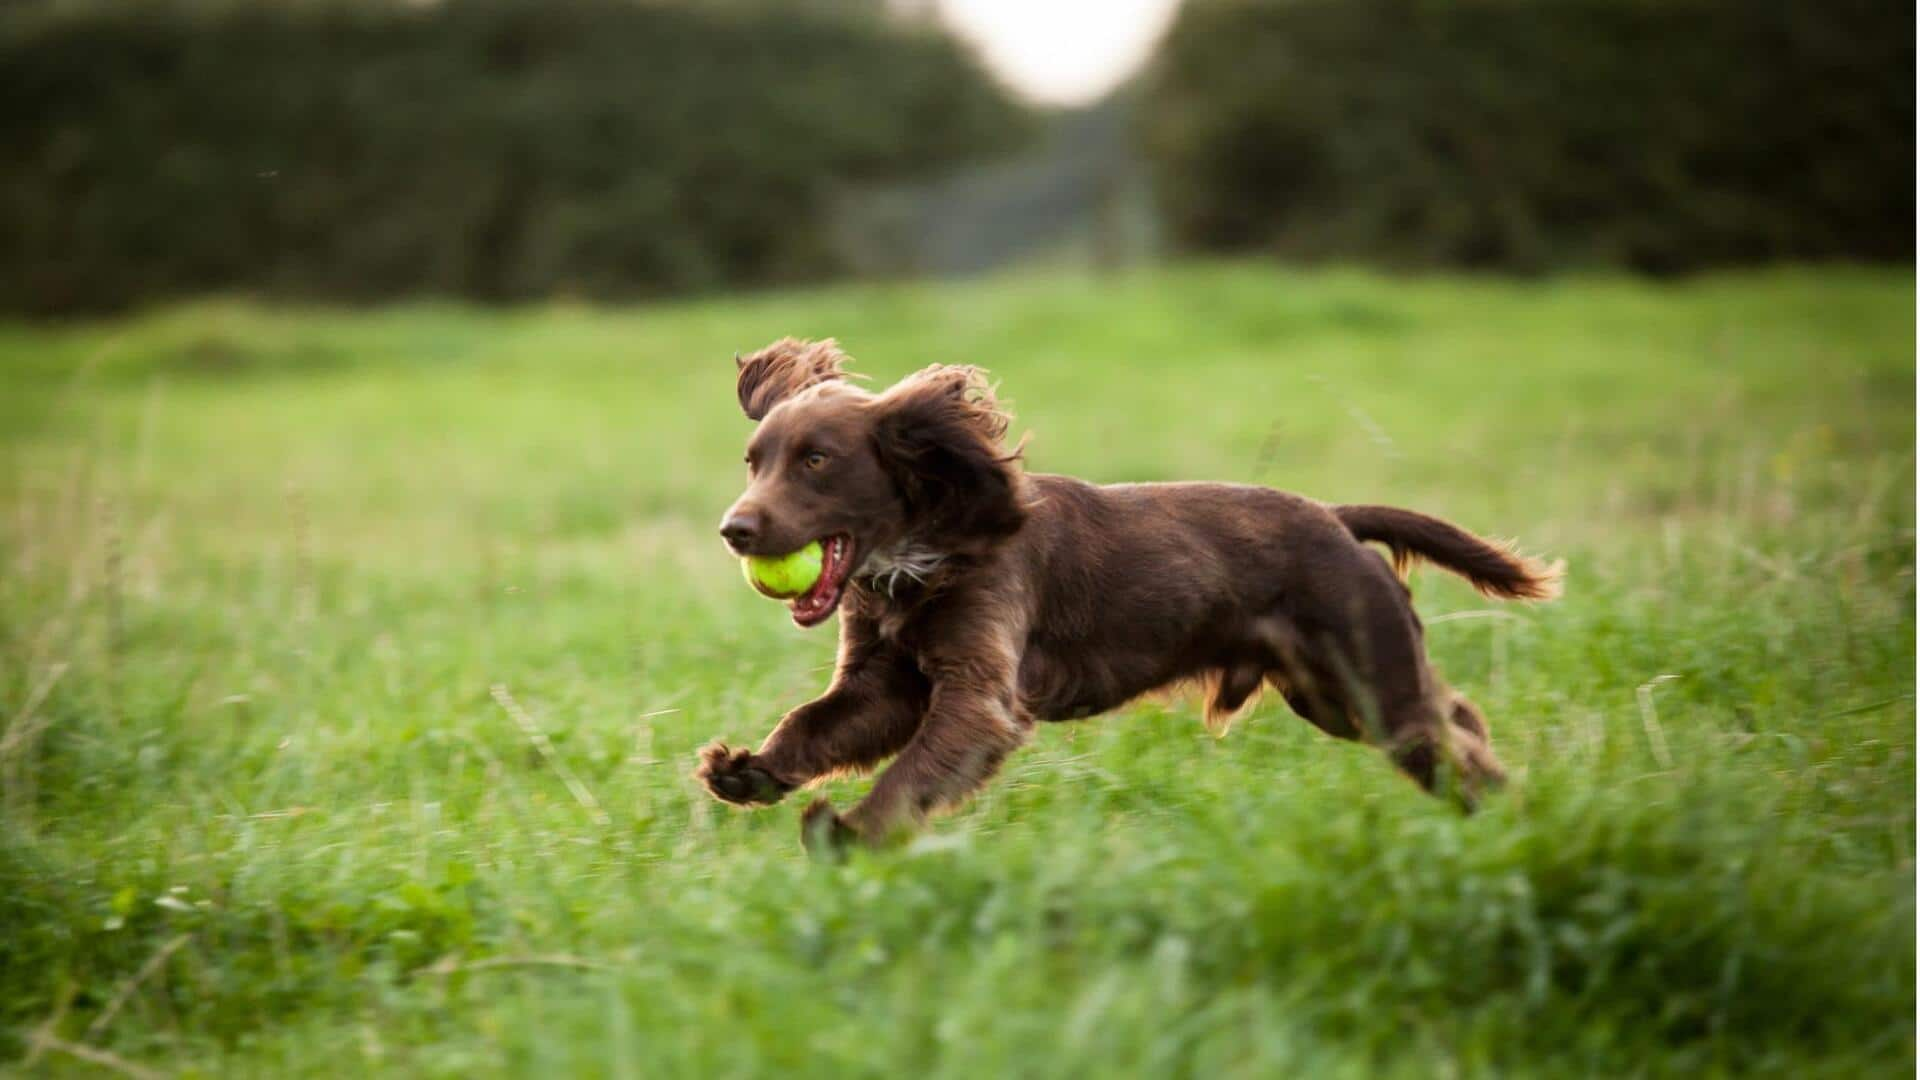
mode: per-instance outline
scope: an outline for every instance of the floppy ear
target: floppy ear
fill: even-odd
[[[738,371],[736,389],[740,404],[747,417],[758,422],[779,402],[817,383],[843,378],[842,368],[847,359],[834,340],[804,341],[789,337],[781,339],[746,357],[735,356]]]
[[[1008,535],[1020,529],[1026,518],[1018,449],[1007,451],[1002,443],[1011,418],[998,404],[983,372],[974,367],[933,365],[898,383],[874,402],[879,414],[874,433],[879,460],[893,479],[917,527],[949,538],[992,538]]]

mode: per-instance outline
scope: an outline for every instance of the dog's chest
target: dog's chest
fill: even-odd
[[[946,560],[945,554],[930,548],[909,544],[897,544],[871,554],[861,568],[856,578],[867,588],[884,597],[895,597],[906,587],[924,585]]]
[[[947,561],[945,555],[931,549],[908,545],[896,545],[876,552],[864,562],[854,582],[865,595],[863,610],[872,619],[878,636],[898,644],[911,646],[912,629],[932,588],[937,584],[935,577]]]

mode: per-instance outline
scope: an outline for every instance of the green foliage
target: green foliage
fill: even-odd
[[[1913,7],[1870,0],[1553,0],[1189,0],[1164,47],[1143,94],[1144,127],[1172,237],[1185,247],[1525,271],[1568,266],[1614,266],[1661,273],[1781,258],[1841,258],[1910,261],[1913,255]]]
[[[7,161],[0,180],[0,306],[33,314],[107,308],[169,295],[236,289],[354,300],[423,293],[498,299],[557,294],[602,297],[816,278],[833,267],[823,215],[836,190],[851,183],[922,175],[1005,143],[1019,126],[1018,112],[956,44],[931,30],[799,4],[708,5],[594,0],[451,0],[430,4],[12,6],[0,19],[0,95],[11,104]]]
[[[154,1069],[212,1075],[674,1076],[1657,1075],[1911,1076],[1914,1065],[1914,284],[1908,272],[1772,271],[1658,286],[1610,276],[1530,284],[1288,273],[1257,265],[1187,265],[1135,275],[834,289],[633,309],[411,307],[353,314],[208,303],[64,330],[0,325],[0,837],[0,1063],[21,1057],[38,1029]],[[1330,740],[1267,699],[1216,742],[1189,701],[1146,702],[1093,722],[1047,726],[978,801],[904,850],[814,867],[798,846],[798,803],[747,813],[714,804],[687,775],[708,738],[748,742],[822,685],[834,645],[747,588],[713,528],[743,480],[730,354],[783,334],[836,335],[879,382],[936,362],[985,362],[1019,412],[1033,466],[1112,481],[1213,477],[1416,506],[1569,561],[1567,596],[1550,606],[1496,604],[1429,570],[1412,579],[1438,670],[1484,706],[1515,785],[1469,818],[1419,794],[1373,751]],[[606,819],[588,810],[491,694],[498,684],[532,717]],[[846,779],[822,790],[844,808],[867,784]],[[48,1048],[39,1067],[82,1064]]]

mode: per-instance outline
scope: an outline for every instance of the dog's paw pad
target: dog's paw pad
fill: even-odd
[[[754,764],[754,756],[749,750],[728,748],[725,744],[716,742],[703,749],[701,765],[695,775],[715,797],[734,804],[752,806],[773,804],[781,800],[791,788]]]

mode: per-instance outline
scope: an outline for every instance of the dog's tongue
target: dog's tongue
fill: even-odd
[[[846,574],[847,542],[842,536],[828,538],[824,545],[824,563],[820,576],[808,591],[790,602],[790,609],[795,620],[806,627],[824,618],[837,601]]]
[[[832,591],[831,571],[829,566],[807,591],[791,601],[790,605],[796,610],[806,610],[816,606],[823,597]]]

